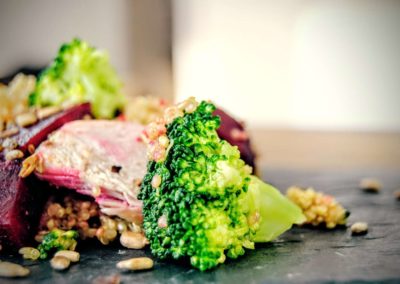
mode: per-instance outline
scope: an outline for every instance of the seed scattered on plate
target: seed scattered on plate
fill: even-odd
[[[120,277],[120,275],[116,274],[112,274],[114,275],[104,276],[100,276],[96,278],[92,281],[92,284],[118,284],[121,282]]]
[[[15,128],[9,128],[11,129],[4,130],[1,132],[0,133],[0,139],[2,139],[10,137],[15,135],[18,134],[19,130],[20,129],[13,127]]]
[[[22,151],[18,150],[13,150],[6,152],[5,157],[5,158],[8,162],[9,161],[17,159],[23,158],[24,155]]]
[[[72,262],[78,262],[80,258],[80,256],[79,252],[68,250],[61,250],[57,252],[56,252],[54,256],[56,257],[59,256],[64,257],[68,259]]]
[[[30,112],[25,112],[27,113],[23,113],[16,116],[15,120],[18,126],[23,127],[25,127],[33,124],[36,123],[37,119],[37,118],[34,113]]]
[[[40,256],[40,252],[36,248],[30,247],[21,247],[18,252],[22,255],[24,259],[26,259],[37,260]]]
[[[365,222],[355,222],[351,227],[351,231],[352,235],[365,235],[368,231],[368,224]]]
[[[28,147],[28,151],[31,155],[32,154],[35,152],[35,146],[33,144],[29,144]]]
[[[147,270],[153,268],[154,264],[153,260],[147,257],[139,257],[137,258],[133,258],[121,261],[116,264],[117,268],[124,270],[134,270],[132,271]]]
[[[67,269],[70,265],[70,263],[71,261],[67,258],[63,256],[55,256],[51,259],[50,263],[52,268],[59,271]]]
[[[365,178],[361,180],[359,185],[360,189],[361,189],[365,192],[373,193],[377,193],[381,191],[382,187],[382,186],[381,182],[377,179],[373,178]]]
[[[120,237],[120,241],[121,245],[127,248],[134,249],[141,249],[145,247],[148,241],[147,240],[145,236],[141,233],[133,232],[129,231],[124,231],[121,235]]]
[[[46,107],[38,109],[36,113],[37,117],[41,120],[46,118],[59,112],[63,109],[57,106],[48,106],[50,107]]]
[[[6,277],[10,278],[17,277],[23,277],[27,276],[30,272],[30,270],[18,264],[13,263],[5,261],[1,261],[0,264],[0,277]]]

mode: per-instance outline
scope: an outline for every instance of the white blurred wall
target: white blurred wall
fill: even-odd
[[[264,0],[173,0],[173,61],[176,96],[178,100],[188,96],[211,99],[245,120],[252,126],[285,127],[308,129],[400,131],[400,1],[361,0],[357,1]]]
[[[177,100],[190,96],[213,100],[253,126],[281,127],[313,129],[400,130],[400,1],[370,0],[326,1],[302,0],[173,0],[173,58],[174,82],[172,78],[170,12],[170,0],[68,0],[38,0],[34,1],[14,0],[0,0],[0,77],[23,65],[42,66],[47,64],[54,56],[60,44],[77,35],[97,46],[108,50],[113,63],[132,94],[152,94],[160,96],[172,96],[174,83]]]
[[[80,37],[96,47],[107,50],[110,56],[110,60],[124,80],[129,92],[135,94],[144,94],[149,93],[160,96],[172,96],[172,82],[170,36],[170,2],[163,0],[119,0],[115,1],[107,0],[37,0],[33,1],[19,0],[0,0],[0,77],[6,76],[22,66],[41,67],[47,65],[55,56],[61,44],[70,40],[75,37]]]

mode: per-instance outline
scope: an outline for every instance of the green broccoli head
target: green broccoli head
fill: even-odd
[[[190,258],[191,264],[201,270],[210,269],[225,261],[226,257],[235,258],[244,254],[245,248],[254,249],[254,241],[269,241],[289,228],[295,222],[303,217],[300,210],[277,191],[266,191],[262,182],[250,174],[252,169],[242,161],[237,147],[219,138],[216,131],[220,124],[220,119],[212,114],[215,108],[211,103],[201,102],[199,106],[193,98],[167,110],[163,120],[150,125],[146,133],[149,146],[149,161],[146,175],[143,180],[139,199],[143,200],[144,229],[154,255],[162,259],[171,257],[175,259]],[[273,206],[272,214],[276,214],[281,223],[279,228],[264,225],[271,219],[262,207],[276,200],[278,204]],[[260,198],[268,199],[263,201],[257,200]],[[260,232],[261,227],[265,232]]]
[[[53,251],[64,250],[75,250],[77,243],[76,239],[78,238],[78,232],[73,230],[65,231],[57,229],[54,229],[48,233],[43,237],[43,241],[41,243],[38,247],[40,254],[40,259],[46,259],[49,253]]]
[[[57,56],[51,65],[40,74],[34,91],[29,98],[29,103],[32,105],[43,106],[58,105],[58,106],[75,104],[85,102],[91,102],[93,115],[99,118],[112,118],[115,114],[124,104],[125,98],[121,91],[122,84],[110,63],[107,54],[90,46],[87,42],[82,41],[78,39],[74,39],[69,43],[62,45]]]

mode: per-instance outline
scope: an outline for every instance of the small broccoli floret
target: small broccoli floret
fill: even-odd
[[[149,148],[149,160],[147,172],[143,180],[139,199],[143,200],[144,229],[154,255],[162,259],[171,257],[175,259],[190,258],[191,264],[201,270],[210,269],[225,261],[226,257],[237,258],[245,253],[245,248],[253,250],[255,241],[270,241],[289,228],[295,223],[302,222],[304,217],[299,208],[289,201],[275,189],[250,175],[252,169],[240,159],[239,149],[219,138],[216,131],[220,124],[220,119],[212,114],[215,108],[211,103],[203,102],[198,105],[194,99],[190,99],[177,106],[167,109],[163,120],[150,125],[145,134],[148,139]]]
[[[78,232],[73,230],[65,231],[57,229],[53,229],[53,230],[46,234],[43,239],[42,243],[38,247],[40,254],[40,259],[46,259],[49,253],[54,251],[63,250],[75,250],[77,243],[76,239],[78,238]]]
[[[69,43],[62,45],[57,56],[51,65],[41,73],[37,82],[34,92],[30,95],[29,100],[30,105],[42,106],[57,105],[68,105],[91,101],[93,114],[99,118],[112,118],[118,110],[120,110],[124,104],[125,98],[121,91],[122,85],[115,71],[109,62],[108,55],[104,52],[96,49],[85,42],[78,39],[74,39]]]

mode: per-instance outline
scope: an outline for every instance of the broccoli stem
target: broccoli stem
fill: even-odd
[[[265,183],[255,176],[251,176],[251,179],[248,192],[249,212],[249,216],[253,216],[258,222],[255,235],[250,239],[255,242],[267,242],[274,239],[287,230],[291,228],[292,224],[302,224],[306,219],[300,208],[293,203],[284,196],[275,188],[271,185]]]

